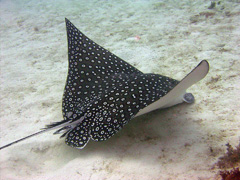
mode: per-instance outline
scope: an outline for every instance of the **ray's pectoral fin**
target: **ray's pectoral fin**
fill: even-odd
[[[164,96],[158,100],[141,110],[140,111],[135,117],[149,112],[158,109],[169,107],[183,102],[192,103],[194,102],[194,96],[190,93],[186,93],[186,90],[194,84],[203,79],[207,74],[209,70],[209,63],[205,60],[203,60],[186,76],[170,91]]]

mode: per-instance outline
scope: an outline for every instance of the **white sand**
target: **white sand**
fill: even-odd
[[[0,151],[0,180],[30,180],[101,179],[159,179],[163,180],[188,179],[194,180],[217,179],[218,169],[213,167],[218,158],[226,152],[226,142],[237,146],[240,135],[240,41],[240,4],[239,0],[222,1],[215,9],[209,10],[210,1],[192,1],[184,0],[180,1],[138,0],[96,1],[63,0],[53,1],[23,0],[19,1],[1,0],[0,5],[1,65],[1,78],[0,146],[35,132],[51,122],[61,120],[61,100],[67,73],[67,44],[64,17],[68,18],[83,32],[92,39],[144,72],[158,73],[180,80],[204,58],[210,62],[210,71],[207,77],[189,90],[195,95],[196,101],[193,105],[182,104],[165,110],[161,110],[145,115],[133,120],[119,133],[107,141],[99,143],[91,141],[82,151],[67,146],[62,139],[47,133]],[[139,41],[135,40],[136,35],[140,37]]]

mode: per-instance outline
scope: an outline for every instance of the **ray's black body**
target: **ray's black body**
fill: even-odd
[[[72,126],[65,126],[66,143],[70,146],[80,148],[84,147],[89,140],[100,141],[105,140],[112,136],[122,128],[126,124],[143,108],[167,94],[179,81],[164,76],[153,74],[144,74],[140,71],[105,49],[91,40],[78,30],[70,21],[66,19],[68,43],[68,54],[69,64],[68,75],[64,91],[62,107],[64,122],[77,122]]]

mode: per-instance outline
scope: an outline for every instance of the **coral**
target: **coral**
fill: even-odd
[[[225,171],[227,170],[223,171],[220,171],[220,175],[222,178],[222,180],[239,180],[240,178],[240,173],[239,168],[235,168],[230,171]]]
[[[237,166],[240,162],[240,142],[239,140],[239,144],[235,149],[228,143],[226,144],[227,148],[227,153],[223,156],[219,158],[219,160],[216,165],[220,168],[222,169],[231,168]]]

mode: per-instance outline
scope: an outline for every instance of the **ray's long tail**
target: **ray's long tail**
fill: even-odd
[[[69,122],[67,122],[63,120],[64,121],[56,122],[58,123],[53,123],[49,125],[46,126],[46,128],[44,128],[38,132],[32,134],[23,138],[19,139],[8,144],[1,147],[0,146],[0,150],[1,150],[8,147],[20,142],[30,138],[41,134],[49,131],[63,127],[65,127],[71,125],[71,123]],[[56,131],[57,132],[53,134],[55,134],[62,133],[59,131],[60,130]]]

